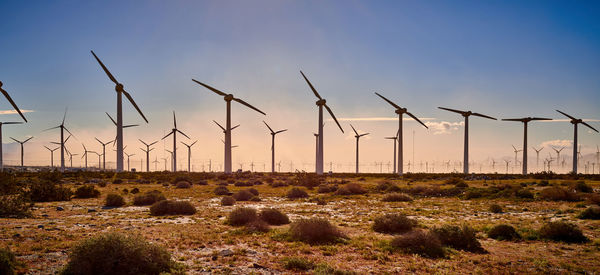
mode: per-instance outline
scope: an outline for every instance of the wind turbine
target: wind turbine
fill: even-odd
[[[542,148],[538,149],[534,147],[532,147],[536,153],[536,166],[538,170],[539,168],[539,154],[544,148],[545,147],[540,147]]]
[[[115,90],[117,93],[117,119],[116,123],[117,127],[117,136],[116,140],[117,146],[117,172],[123,171],[123,125],[122,102],[122,95],[125,95],[126,97],[135,108],[145,121],[148,123],[148,121],[129,93],[124,90],[123,84],[119,83],[113,75],[109,71],[106,67],[95,54],[92,50],[91,52],[106,74],[109,78],[115,85]]]
[[[557,156],[556,161],[557,159],[557,169],[559,164],[558,162],[560,159],[560,155],[561,151],[566,147],[562,147],[559,149],[557,149],[551,146],[552,149],[556,152]]]
[[[509,165],[511,161],[509,160],[504,160],[506,164],[506,174],[508,174],[508,171]]]
[[[72,154],[65,146],[65,150],[66,152],[69,156],[70,168],[72,168],[73,167],[72,162],[73,155],[74,156],[80,155],[78,154]]]
[[[157,164],[160,162],[157,160],[157,156],[155,156],[155,161],[151,162],[155,164],[155,171],[157,171]]]
[[[91,152],[97,154],[98,158],[98,169],[101,169],[101,156],[105,155],[103,153],[102,155],[97,152],[93,151]]]
[[[302,71],[300,72],[307,83],[317,98],[320,99],[316,103],[319,109],[318,124],[318,147],[316,163],[316,174],[321,175],[323,174],[323,156],[324,152],[323,143],[323,107],[325,107],[338,126],[340,130],[344,133],[344,131],[339,123],[336,118],[329,106],[326,105],[326,100],[321,97]]]
[[[469,116],[474,115],[472,116],[477,116],[494,120],[498,120],[497,119],[489,116],[478,113],[476,113],[469,111],[464,111],[447,108],[441,107],[437,107],[440,109],[461,114],[465,119],[464,142],[463,172],[464,174],[468,174],[469,173],[468,160],[469,159],[468,152],[469,152],[468,147],[468,128]]]
[[[162,140],[163,140],[168,137],[168,136],[173,135],[173,145],[172,158],[173,168],[173,172],[175,172],[177,168],[176,165],[176,154],[177,150],[176,145],[176,136],[178,132],[187,138],[190,139],[187,135],[178,129],[177,129],[175,112],[173,110],[173,120],[174,124],[173,128],[170,133],[163,137]]]
[[[376,92],[374,93],[384,100],[395,108],[395,112],[398,116],[399,120],[398,132],[397,133],[398,139],[397,137],[398,145],[398,162],[397,167],[398,167],[397,171],[398,175],[403,175],[403,127],[402,129],[403,121],[403,114],[406,114],[421,124],[428,129],[428,126],[427,126],[415,116],[411,113],[407,111],[407,108],[403,108]]]
[[[359,138],[370,134],[368,133],[358,134],[358,133],[352,125],[350,123],[350,125],[352,129],[355,133],[356,143],[356,172],[358,175],[359,171]]]
[[[45,146],[44,147],[50,151],[51,155],[51,168],[55,167],[54,166],[53,161],[53,157],[54,151],[55,151],[61,147],[58,147],[54,149],[50,149],[49,147]]]
[[[599,132],[598,131],[590,125],[585,122],[581,119],[578,119],[558,110],[555,110],[572,120],[569,122],[572,123],[574,127],[574,131],[573,152],[573,173],[577,175],[577,169],[578,153],[577,149],[578,145],[578,141],[577,137],[578,131],[577,132],[578,124],[580,123],[595,131],[595,132]]]
[[[396,135],[397,136],[391,137],[385,137],[385,139],[389,139],[393,140],[394,149],[393,150],[393,173],[396,174],[396,166],[397,168],[396,161],[396,143],[398,136],[398,131]]]
[[[316,145],[315,146],[316,149],[315,154],[315,174],[318,169],[317,166],[318,166],[319,150],[319,134],[315,133],[312,134],[315,136]]]
[[[2,154],[3,156],[2,147],[2,125],[8,124],[6,125],[15,124],[22,124],[22,122],[0,122],[0,171],[3,170],[3,159]],[[0,88],[1,86],[1,81],[0,83]]]
[[[113,123],[116,126],[118,126],[117,122],[112,118],[108,112],[105,112],[108,117]],[[139,126],[139,124],[133,124],[131,125],[123,125],[122,127],[123,129],[133,127]],[[114,148],[114,146],[117,141],[118,137],[116,135],[115,138],[112,142]],[[123,147],[123,151],[124,149],[126,147]]]
[[[87,171],[88,168],[88,152],[91,153],[96,153],[93,151],[88,151],[84,144],[82,142],[82,145],[84,149],[84,155],[83,153],[82,158],[85,158],[85,167]]]
[[[263,122],[267,127],[270,131],[270,133],[272,137],[272,144],[271,148],[272,158],[272,173],[275,173],[275,135],[286,131],[289,129],[286,129],[275,131],[264,121]]]
[[[516,149],[517,148],[513,145],[510,145],[513,147],[513,151],[515,154],[515,165],[517,164],[518,160],[517,161],[518,153],[524,150],[520,150]]]
[[[191,172],[191,147],[197,143],[197,140],[190,144],[187,144],[183,142],[180,143],[184,144],[188,149],[188,172]]]
[[[103,150],[102,157],[102,170],[106,170],[105,164],[106,154],[105,146],[111,143],[112,141],[107,142],[105,143],[98,139],[98,138],[94,138],[102,145]],[[100,165],[99,168],[100,170]]]
[[[145,150],[141,148],[140,149],[146,153],[146,164],[147,172],[149,172],[149,153],[155,148],[151,148],[149,147],[157,143],[158,141],[153,142],[149,144],[140,139],[137,139],[146,146],[146,148]],[[155,169],[156,171],[156,168]]]
[[[194,79],[191,79],[195,82],[221,96],[223,96],[226,103],[226,116],[225,139],[225,150],[224,154],[225,168],[225,173],[230,174],[232,171],[231,140],[231,100],[235,101],[264,115],[266,115],[264,112],[254,107],[241,99],[233,97],[233,94],[227,94],[212,87],[198,81]]]
[[[66,117],[67,112],[67,108],[65,108],[63,119],[60,125],[44,130],[45,131],[60,128],[60,143],[57,144],[60,145],[61,150],[61,172],[64,172],[65,165],[64,164],[65,158],[64,160],[65,145],[66,141],[64,138],[64,131],[66,130],[70,135],[67,139],[71,136],[73,135],[64,125]]]
[[[13,140],[18,143],[20,143],[21,153],[21,167],[25,166],[24,165],[24,143],[25,143],[33,138],[34,137],[29,137],[29,138],[23,141],[20,141],[12,137],[9,137]]]
[[[527,175],[527,165],[528,161],[527,158],[528,154],[527,139],[527,129],[528,123],[531,121],[546,120],[553,120],[549,118],[531,117],[524,117],[526,118],[521,118],[501,119],[504,121],[513,121],[522,122],[524,127],[523,152],[523,159],[522,163],[523,175]],[[516,156],[517,152],[515,154],[515,162],[516,160]],[[516,149],[515,147],[515,151],[518,151]]]
[[[6,90],[2,89],[3,84],[0,80],[0,91],[4,96],[10,103],[13,107],[19,114],[23,119],[26,122],[28,122],[21,111],[16,104],[12,99]],[[13,124],[15,123],[10,123]]]
[[[596,165],[599,165],[599,174],[600,172],[600,149],[597,144],[596,160]]]
[[[170,153],[171,162],[171,166],[172,172],[175,172],[176,171],[176,167],[172,164],[174,164],[173,159],[173,151],[167,150],[165,148],[165,152],[166,150],[169,154]]]
[[[135,156],[135,154],[129,154],[125,152],[124,153],[127,157],[127,171],[131,171],[130,168],[130,158],[131,156]]]

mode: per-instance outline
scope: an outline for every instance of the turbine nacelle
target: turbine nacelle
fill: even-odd
[[[395,110],[395,113],[399,115],[406,113],[407,113],[407,108],[399,108]]]
[[[321,99],[317,101],[316,100],[316,105],[319,106],[324,106],[326,104],[326,100],[325,99]]]
[[[471,111],[465,111],[467,112],[463,112],[462,115],[463,117],[467,117],[473,114]]]
[[[116,92],[124,92],[124,88],[123,84],[119,83],[117,83],[115,87]]]
[[[228,94],[224,96],[224,100],[227,101],[231,101],[235,98],[234,97],[232,94]]]

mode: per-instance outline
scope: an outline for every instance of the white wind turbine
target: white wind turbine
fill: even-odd
[[[130,168],[130,158],[131,156],[135,156],[135,154],[129,154],[125,152],[124,153],[127,157],[127,171],[131,171]]]
[[[350,124],[350,125],[352,129],[355,133],[356,143],[356,172],[358,175],[359,171],[359,138],[370,134],[368,133],[358,134],[358,133],[354,127]]]
[[[68,139],[69,138],[74,135],[64,126],[67,112],[67,108],[65,108],[63,119],[60,125],[44,130],[45,131],[60,128],[60,142],[58,143],[54,143],[60,145],[61,151],[60,149],[61,155],[61,172],[64,172],[65,166],[64,164],[65,160],[64,155],[66,148],[65,149],[65,144]],[[69,137],[68,136],[66,140],[64,138],[64,131],[66,131],[69,133]]]
[[[407,108],[403,108],[376,92],[374,93],[394,107],[396,109],[395,112],[399,118],[399,124],[397,133],[398,139],[397,137],[398,145],[398,156],[397,171],[398,175],[402,175],[403,173],[403,118],[402,118],[405,113],[428,129],[428,126],[427,126],[415,116],[411,113],[407,111]]]
[[[540,149],[535,148],[537,147],[532,147],[536,153],[536,168],[539,169],[539,154],[544,148],[545,147],[541,147]]]
[[[463,173],[468,175],[469,171],[469,159],[468,152],[469,154],[468,138],[468,134],[469,116],[474,115],[472,116],[477,116],[494,120],[498,120],[497,119],[489,116],[478,113],[476,113],[469,111],[464,111],[447,108],[441,107],[437,107],[440,109],[461,114],[465,119],[464,142]]]
[[[34,137],[29,137],[29,138],[23,141],[20,141],[12,137],[10,137],[11,139],[20,144],[21,152],[21,167],[25,166],[24,165],[24,143],[25,143],[32,139]]]
[[[115,142],[111,141],[105,143],[98,139],[99,138],[94,138],[102,145],[103,150],[102,151],[102,170],[106,170],[106,165],[105,167],[106,161],[105,162],[106,156],[106,152],[105,148],[107,144],[114,143]],[[99,156],[101,155],[99,154],[98,154]],[[99,168],[100,170],[100,165]]]
[[[122,102],[122,95],[125,95],[126,97],[135,108],[145,121],[148,123],[148,121],[129,93],[123,89],[123,84],[119,83],[95,54],[92,50],[91,52],[106,74],[109,78],[115,85],[115,90],[117,93],[117,119],[116,123],[117,127],[116,140],[117,148],[116,153],[117,151],[117,166],[116,171],[119,172],[123,171],[123,158],[124,160],[123,151],[124,150],[123,143],[123,125]]]
[[[271,147],[272,159],[271,172],[274,173],[275,173],[275,135],[286,131],[289,129],[286,129],[275,131],[264,121],[263,122],[267,127],[269,130],[272,137],[272,143]]]
[[[212,87],[198,81],[194,79],[191,79],[195,82],[221,96],[223,96],[226,103],[226,118],[225,137],[224,168],[225,173],[232,173],[231,138],[231,100],[235,101],[264,115],[266,115],[265,113],[239,98],[235,98],[232,94],[227,94]]]
[[[527,139],[527,129],[528,123],[531,121],[546,120],[553,120],[549,118],[531,117],[527,117],[525,118],[520,118],[504,119],[501,120],[505,121],[513,121],[522,122],[524,126],[524,130],[523,153],[523,159],[522,163],[523,175],[527,175],[527,162],[528,162],[527,158],[528,154]],[[516,149],[513,145],[513,147],[516,152]],[[515,160],[516,162],[516,157]]]
[[[163,137],[162,140],[163,140],[171,135],[173,135],[173,142],[172,161],[173,171],[174,173],[177,169],[176,164],[176,154],[177,150],[176,145],[176,136],[178,132],[187,138],[190,139],[187,135],[178,129],[177,129],[175,112],[173,110],[173,120],[174,124],[173,128],[170,133]]]
[[[197,143],[197,140],[190,144],[187,144],[181,141],[181,143],[185,145],[188,149],[188,172],[191,172],[191,147]]]
[[[396,161],[396,147],[398,136],[398,131],[396,135],[397,136],[391,137],[385,137],[385,139],[389,139],[393,141],[393,174],[396,174],[396,170],[397,166]]]
[[[558,169],[560,157],[560,154],[563,149],[565,149],[565,147],[561,147],[560,149],[557,149],[551,146],[552,149],[556,152],[557,156],[556,161],[557,159],[557,169]]]
[[[150,164],[149,157],[149,153],[155,148],[151,148],[149,147],[157,143],[158,141],[153,142],[149,144],[140,139],[137,139],[146,146],[146,149],[140,148],[142,151],[146,153],[146,168],[147,168],[146,172],[150,172],[149,167],[149,162]],[[155,169],[156,171],[156,168]]]
[[[82,142],[83,149],[84,147],[84,152],[82,156],[82,158],[85,158],[85,168],[87,171],[88,167],[88,153],[96,153],[95,151],[91,151],[87,150],[87,149],[83,143]]]
[[[515,154],[514,162],[516,166],[518,163],[518,153],[524,150],[518,149],[513,145],[511,145],[513,149],[513,151]]]
[[[598,132],[598,130],[597,130],[590,125],[585,122],[581,119],[578,119],[558,110],[555,110],[572,120],[569,122],[572,123],[574,127],[574,131],[573,152],[573,168],[572,173],[577,174],[578,157],[578,153],[577,149],[578,145],[578,132],[577,130],[580,123],[588,127],[596,132]]]
[[[51,168],[55,167],[54,166],[53,159],[54,151],[58,150],[61,147],[59,147],[52,149],[46,146],[43,146],[50,151],[51,155]]]
[[[331,110],[326,104],[326,100],[322,98],[301,70],[300,72],[307,83],[317,98],[320,99],[316,103],[319,109],[318,124],[318,134],[317,138],[318,140],[316,164],[316,174],[321,175],[323,174],[323,164],[324,166],[323,157],[324,152],[323,145],[323,107],[325,107],[338,126],[340,130],[344,133],[344,131]]]

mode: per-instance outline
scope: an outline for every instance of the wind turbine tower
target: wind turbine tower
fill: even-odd
[[[275,136],[280,133],[287,131],[287,129],[286,129],[275,131],[264,121],[262,122],[266,125],[270,132],[272,139],[271,154],[272,159],[271,172],[274,173],[275,173]]]
[[[578,131],[577,132],[578,126],[578,124],[582,124],[595,131],[595,132],[599,132],[598,131],[590,125],[585,122],[581,119],[578,119],[558,110],[555,110],[572,120],[569,122],[572,123],[574,127],[574,131],[573,150],[573,168],[572,172],[577,175],[578,154],[577,148],[578,146],[578,141],[577,137]]]
[[[369,133],[358,134],[358,133],[352,125],[350,123],[350,125],[352,129],[355,133],[356,143],[356,171],[355,173],[359,174],[359,142],[360,138],[364,136],[369,135]]]
[[[24,143],[25,143],[32,139],[34,137],[29,137],[29,138],[23,141],[20,141],[14,138],[10,137],[13,140],[18,143],[20,143],[21,153],[21,167],[24,167]]]

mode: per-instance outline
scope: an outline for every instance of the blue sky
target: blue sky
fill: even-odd
[[[462,117],[440,110],[436,106],[477,111],[500,118],[530,116],[561,118],[554,108],[582,118],[600,119],[600,18],[600,6],[597,2],[547,1],[143,1],[2,1],[0,7],[3,12],[0,79],[21,108],[35,111],[26,115],[31,122],[26,125],[4,127],[4,137],[36,136],[27,150],[32,161],[48,161],[43,146],[58,138],[56,132],[40,132],[59,123],[65,106],[69,107],[68,124],[79,140],[70,146],[80,148],[80,142],[99,147],[92,138],[111,139],[115,131],[103,112],[115,114],[115,90],[89,52],[92,48],[132,95],[151,122],[125,132],[126,144],[137,149],[136,138],[157,140],[171,128],[171,110],[177,110],[180,128],[202,144],[193,151],[196,166],[209,159],[218,162],[222,160],[220,133],[210,120],[224,121],[224,101],[189,79],[194,78],[242,98],[266,112],[266,118],[237,104],[233,108],[233,121],[243,124],[234,135],[234,143],[241,146],[234,151],[234,162],[269,161],[269,140],[261,121],[265,120],[276,128],[290,128],[289,132],[278,137],[278,158],[285,162],[307,163],[313,161],[314,154],[312,133],[317,129],[315,99],[299,74],[301,68],[340,118],[394,117],[393,110],[372,93],[378,91],[431,123],[459,123]],[[478,161],[512,156],[510,145],[522,146],[522,126],[516,123],[488,121],[474,118],[470,126],[471,157]],[[460,160],[462,156],[462,126],[452,127],[444,134],[406,122],[405,144],[411,144],[414,129],[416,160]],[[354,126],[373,135],[361,144],[362,162],[369,163],[391,161],[388,145],[381,137],[393,135],[397,123],[390,121],[360,121]],[[354,152],[353,139],[346,134],[351,130],[345,121],[346,135],[327,122],[325,160],[352,164]],[[531,124],[529,145],[558,140],[572,140],[572,126],[566,122]],[[580,141],[591,155],[600,141],[600,135],[580,128]],[[125,103],[125,123],[142,123],[131,105]],[[9,149],[6,159],[16,159],[18,152]],[[0,109],[10,110],[7,101],[0,101]],[[17,119],[16,115],[3,115],[2,121]],[[412,147],[407,147],[405,157],[411,156]],[[600,123],[590,122],[599,129]]]

